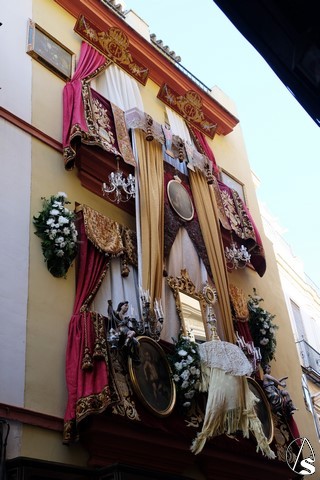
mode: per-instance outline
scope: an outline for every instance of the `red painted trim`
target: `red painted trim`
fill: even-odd
[[[27,425],[31,425],[51,430],[62,432],[63,428],[63,419],[61,418],[50,415],[11,405],[0,403],[0,417],[7,420],[16,421]]]
[[[56,140],[24,120],[18,117],[11,112],[7,110],[0,106],[0,116],[20,129],[31,135],[32,137],[36,138],[60,153],[62,153],[62,144]]]
[[[111,26],[119,28],[126,34],[129,39],[130,45],[130,51],[136,60],[146,66],[149,70],[149,78],[156,83],[159,87],[165,82],[180,95],[184,95],[187,91],[192,90],[196,92],[201,96],[203,105],[203,113],[216,123],[218,124],[217,133],[224,135],[229,134],[240,121],[209,94],[205,92],[194,82],[190,78],[183,74],[175,64],[163,55],[148,41],[125,22],[122,18],[117,15],[110,9],[97,0],[55,0],[61,7],[77,19],[80,14],[83,15],[90,21],[103,31],[107,30]]]

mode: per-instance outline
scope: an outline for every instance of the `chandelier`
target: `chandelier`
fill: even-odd
[[[240,249],[236,243],[232,242],[230,245],[230,248],[228,247],[225,248],[225,256],[228,269],[232,270],[233,269],[241,269],[245,268],[250,261],[251,256],[247,249],[244,245],[240,245]]]
[[[130,173],[126,179],[123,175],[123,172],[119,168],[119,161],[117,157],[117,167],[116,171],[110,173],[108,177],[109,183],[103,182],[102,187],[103,196],[107,197],[113,202],[117,204],[121,202],[126,202],[135,197],[135,177]]]

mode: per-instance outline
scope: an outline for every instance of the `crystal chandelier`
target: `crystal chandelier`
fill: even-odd
[[[113,202],[117,204],[121,202],[126,202],[135,197],[135,177],[130,173],[126,179],[123,175],[123,172],[119,168],[119,161],[117,158],[117,168],[115,172],[111,172],[108,177],[109,183],[103,182],[102,187],[103,196],[107,197]]]
[[[233,269],[241,269],[245,268],[250,261],[251,257],[247,249],[244,245],[240,245],[240,249],[236,243],[232,242],[230,245],[230,248],[228,247],[225,248],[225,256],[228,269],[232,270]]]

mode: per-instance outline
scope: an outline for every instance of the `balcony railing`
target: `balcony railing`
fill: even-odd
[[[320,382],[320,353],[316,350],[304,340],[300,340],[296,343],[300,353],[301,363],[306,373],[312,376],[316,379],[317,383]]]

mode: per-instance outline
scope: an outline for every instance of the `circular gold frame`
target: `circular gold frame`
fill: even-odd
[[[207,304],[212,306],[216,303],[217,299],[217,291],[212,287],[208,284],[206,284],[203,288],[202,293]]]
[[[145,336],[141,336],[137,338],[140,345],[140,355],[141,363],[137,364],[129,356],[128,363],[129,374],[132,382],[133,388],[138,397],[147,409],[156,415],[161,417],[168,416],[173,410],[176,400],[176,390],[174,382],[172,378],[172,373],[165,353],[159,344],[149,337]]]
[[[186,189],[178,180],[173,179],[168,182],[167,187],[167,193],[170,204],[176,213],[184,220],[189,221],[193,219],[194,215],[194,207],[192,201],[188,192]]]
[[[272,441],[274,436],[274,426],[272,416],[271,408],[267,398],[262,388],[255,380],[250,377],[247,377],[248,384],[251,391],[259,400],[255,407],[256,414],[261,422],[263,430],[269,445]]]

